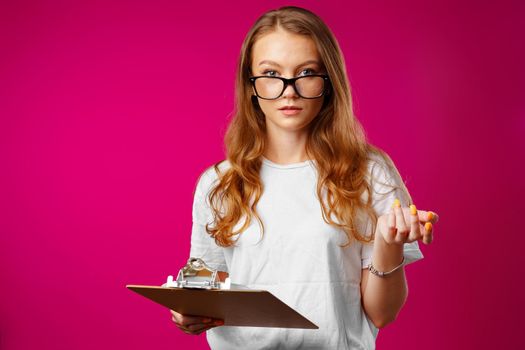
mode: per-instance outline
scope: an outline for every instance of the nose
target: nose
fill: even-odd
[[[293,83],[292,85],[291,83],[287,85],[284,91],[282,96],[286,98],[297,97],[299,97],[297,93],[294,88]]]

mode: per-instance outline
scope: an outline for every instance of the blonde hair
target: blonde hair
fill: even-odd
[[[399,175],[388,155],[367,142],[362,126],[353,114],[352,101],[344,60],[337,42],[330,30],[316,14],[302,8],[287,6],[266,13],[259,18],[248,32],[243,42],[236,72],[235,110],[225,136],[226,154],[231,167],[221,171],[218,163],[214,165],[218,175],[218,182],[208,195],[215,222],[206,226],[207,231],[220,246],[231,246],[242,232],[250,225],[252,219],[256,218],[264,233],[264,225],[257,213],[256,206],[263,192],[263,187],[259,176],[265,144],[266,132],[265,118],[252,93],[250,82],[253,44],[262,36],[281,28],[293,33],[310,37],[315,43],[331,83],[328,94],[319,113],[310,124],[306,149],[308,156],[315,161],[318,173],[317,194],[321,204],[324,221],[345,231],[349,245],[352,239],[368,243],[374,238],[358,232],[356,219],[358,211],[363,210],[371,219],[374,233],[377,215],[372,208],[371,184],[366,181],[368,156],[375,154],[384,159],[386,164]],[[364,204],[361,196],[366,192],[368,200]],[[239,222],[239,227],[233,230]]]

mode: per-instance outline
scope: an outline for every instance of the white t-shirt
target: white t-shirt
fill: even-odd
[[[347,241],[347,236],[343,231],[326,223],[322,217],[321,206],[316,192],[317,174],[314,160],[280,166],[264,158],[260,174],[263,185],[263,193],[257,206],[257,210],[264,225],[263,237],[257,220],[253,219],[248,229],[241,234],[235,246],[226,248],[217,246],[205,229],[205,224],[213,222],[207,195],[217,179],[217,175],[213,167],[204,172],[197,185],[193,208],[193,223],[190,256],[203,258],[211,267],[229,272],[232,283],[242,284],[250,288],[267,290],[318,326],[318,330],[221,326],[207,331],[207,338],[211,349],[374,349],[378,330],[367,317],[362,307],[360,290],[361,272],[370,262],[373,244],[362,244],[354,240],[348,247],[341,248]],[[401,180],[388,170],[382,161],[375,157],[369,164],[369,176],[374,190],[372,195],[374,208],[379,215],[389,211],[395,198],[399,198],[403,206],[408,206],[408,197],[400,190],[393,191],[383,184],[398,184]],[[406,264],[423,258],[417,242],[403,245]],[[219,168],[225,169],[230,165],[224,161]]]

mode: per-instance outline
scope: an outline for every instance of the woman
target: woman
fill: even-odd
[[[284,7],[265,14],[259,18],[245,38],[238,65],[236,87],[236,112],[225,137],[227,159],[204,172],[196,187],[193,211],[193,226],[190,256],[203,258],[213,268],[228,272],[233,282],[243,284],[251,288],[266,289],[320,327],[316,330],[221,326],[224,321],[173,313],[172,320],[186,333],[198,334],[206,330],[211,349],[263,349],[285,348],[374,349],[378,329],[393,321],[406,300],[407,288],[403,266],[422,258],[417,241],[432,242],[432,223],[437,222],[437,215],[408,206],[412,201],[390,157],[367,142],[360,124],[352,112],[351,97],[343,57],[336,40],[325,24],[313,13],[297,7]]]

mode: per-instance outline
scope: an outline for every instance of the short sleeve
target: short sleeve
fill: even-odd
[[[208,197],[209,192],[217,179],[214,168],[211,167],[201,175],[197,184],[194,197],[192,212],[192,227],[191,240],[190,257],[201,258],[210,267],[218,270],[228,272],[228,270],[224,255],[223,248],[217,245],[212,237],[206,232],[206,224],[213,224],[213,216]]]
[[[400,200],[402,207],[410,206],[410,197],[408,191],[396,169],[390,168],[383,159],[378,156],[369,161],[368,172],[372,193],[372,206],[378,216],[388,213],[396,198]],[[418,241],[410,243],[404,243],[403,252],[405,260],[405,265],[412,263],[424,257],[419,248]],[[362,268],[366,268],[371,262],[373,247],[373,243],[363,243],[361,255]]]

